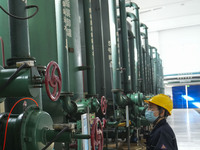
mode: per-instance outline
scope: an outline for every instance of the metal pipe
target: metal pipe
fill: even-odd
[[[122,50],[123,64],[125,69],[123,73],[124,73],[124,92],[126,93],[130,93],[131,89],[131,78],[129,57],[128,46],[128,36],[126,16],[125,1],[126,0],[119,0],[120,16],[120,22],[122,42]]]
[[[99,99],[94,98],[90,98],[88,99],[83,99],[81,100],[82,101],[76,102],[77,108],[77,112],[80,113],[86,113],[87,111],[87,107],[91,108],[90,109],[90,112],[98,112],[99,108],[100,108],[100,104],[98,100]]]
[[[143,46],[142,51],[143,65],[143,71],[144,75],[143,82],[144,94],[147,94],[148,93],[147,84],[147,51],[145,46],[146,40],[146,34],[141,32],[141,37],[143,37],[144,48]]]
[[[139,26],[143,28],[145,32],[144,40],[145,44],[144,42],[145,45],[146,59],[145,58],[146,64],[144,66],[146,70],[145,69],[146,79],[146,88],[147,94],[150,94],[151,89],[150,89],[149,85],[150,85],[149,81],[150,83],[149,76],[149,71],[150,65],[149,67],[150,63],[149,51],[148,36],[148,28],[145,24],[141,23],[142,24]]]
[[[134,68],[135,69],[134,74],[135,72],[134,77],[130,77],[132,78],[132,86],[133,92],[137,92],[138,90],[138,68],[137,70],[138,66],[138,57],[137,59],[138,55],[137,57],[138,53],[138,43],[137,45],[138,39],[141,37],[138,37],[138,33],[137,29],[138,31],[137,24],[137,19],[135,15],[131,13],[127,12],[127,17],[130,17],[131,18],[132,26],[132,31],[131,29],[133,36],[135,36],[133,40],[135,40],[132,42],[134,42],[132,46],[135,46],[132,48],[134,48],[133,52],[130,44],[129,46],[130,50],[130,58],[131,56],[130,60],[132,60],[133,59],[135,63],[133,64],[135,65]],[[131,71],[132,73],[130,74],[133,74],[133,66],[131,67]],[[134,62],[131,62],[131,66],[133,63]],[[131,42],[130,43],[131,45]]]
[[[154,53],[155,54],[155,58],[153,58],[154,64],[153,63],[154,67],[154,72],[153,70],[154,74],[154,78],[153,76],[154,80],[154,94],[158,94],[158,90],[156,89],[158,89],[157,82],[157,65],[158,61],[157,63],[158,55],[157,48],[153,47],[151,47],[153,51],[154,50],[153,54]]]
[[[90,139],[91,135],[83,134],[72,134],[72,138],[77,139]]]
[[[83,54],[82,55],[83,48],[81,48],[81,32],[76,32],[81,30],[82,23],[80,23],[80,19],[79,18],[80,14],[80,10],[79,8],[80,2],[77,0],[72,0],[69,4],[66,0],[62,3],[66,5],[64,12],[68,12],[66,16],[66,20],[62,20],[64,21],[66,26],[67,26],[68,42],[69,51],[70,64],[70,74],[74,75],[71,77],[70,75],[71,82],[70,88],[73,89],[74,94],[72,98],[71,96],[71,100],[76,101],[74,100],[84,98],[85,95],[84,94],[84,71],[80,69],[81,70],[77,69],[82,67],[80,66],[83,66],[83,60],[82,62]],[[71,29],[71,33],[70,35],[70,31]],[[83,68],[83,70],[85,66],[86,67],[85,65]],[[70,57],[74,57],[72,58],[70,58]],[[75,67],[76,69],[73,68]],[[69,12],[70,10],[70,14]],[[70,21],[71,19],[71,23]]]
[[[119,42],[118,33],[116,9],[116,1],[114,0],[109,0],[109,17],[110,33],[111,37],[110,38],[111,42],[112,58],[112,69],[113,83],[113,92],[112,90],[114,97],[113,95],[113,100],[114,104],[113,104],[115,107],[115,101],[116,103],[116,104],[120,106],[124,103],[122,98],[121,97],[121,82],[120,65],[120,57],[118,49],[119,49]]]
[[[68,45],[67,36],[65,33],[65,31],[63,28],[63,22],[62,20],[64,16],[63,17],[62,10],[62,0],[56,0],[55,4],[56,22],[57,41],[57,45],[58,57],[58,64],[61,70],[62,78],[63,76],[62,81],[61,98],[64,110],[68,113],[70,114],[72,113],[76,113],[76,107],[77,107],[75,103],[72,103],[72,102],[68,94],[66,93],[70,93],[70,84],[69,65],[69,60],[68,47],[65,45]]]
[[[30,48],[29,39],[28,24],[27,20],[20,20],[10,17],[9,16],[10,24],[10,31],[11,49],[11,58],[7,60],[7,64],[10,65],[16,65],[15,63],[18,61],[31,60],[29,59],[34,60],[33,58],[30,58]],[[11,14],[15,14],[17,16],[23,17],[27,17],[27,9],[25,9],[26,5],[25,1],[19,0],[14,0],[16,1],[10,0],[9,1],[8,3],[9,11]]]
[[[159,78],[158,83],[158,89],[159,89],[158,93],[163,93],[164,92],[163,79],[163,72],[162,61],[160,57],[160,54],[158,54],[158,80]]]
[[[87,75],[88,91],[88,95],[91,96],[96,95],[96,90],[95,73],[95,66],[94,53],[93,36],[92,16],[91,11],[91,0],[85,0],[83,1],[84,9],[84,18],[85,30],[86,48],[86,60],[87,66],[90,68],[87,71]]]
[[[135,38],[132,32],[133,31],[128,30],[129,42],[129,46],[130,60],[130,64],[131,76],[132,90],[133,92],[137,92],[136,89],[137,84],[136,86],[137,81],[136,78],[136,74],[135,59],[135,53],[134,49],[135,51],[134,46],[135,48],[134,44]]]
[[[71,142],[72,134],[71,132],[65,132],[61,134],[54,142]],[[54,130],[45,130],[47,131],[43,133],[46,133],[44,135],[47,142],[48,140],[48,142],[55,138],[58,134],[60,131]]]
[[[161,92],[159,93],[164,93],[164,83],[163,79],[164,81],[163,76],[163,69],[162,60],[160,60],[161,61],[160,64],[161,69],[160,67],[161,75],[160,74],[161,79]]]
[[[151,89],[151,93],[154,94],[153,87],[153,51],[151,46],[149,44],[150,52],[150,79],[151,83],[150,81]]]
[[[156,48],[154,47],[153,47],[155,50],[156,57],[155,60],[155,76],[156,80],[155,78],[156,84],[156,88],[155,86],[156,90],[156,94],[158,94],[164,92],[163,83],[163,73],[162,69],[163,71],[162,65],[162,61],[161,61],[159,53],[158,53]]]
[[[101,29],[101,40],[102,44],[101,42],[102,46],[102,57],[103,61],[102,59],[103,67],[103,78],[102,76],[103,80],[103,95],[106,95],[106,81],[105,76],[106,78],[105,71],[105,56],[104,43],[104,39],[103,24],[102,9],[102,2],[101,1],[103,0],[99,0],[100,13],[100,17]]]
[[[133,2],[126,3],[125,7],[130,7],[134,9],[134,12],[135,16],[134,16],[130,14],[132,16],[130,17],[135,17],[134,20],[136,23],[135,22],[136,42],[137,40],[136,45],[138,53],[137,55],[138,65],[138,91],[143,93],[145,92],[144,85],[144,81],[143,83],[144,78],[143,67],[142,52],[141,42],[140,33],[140,23],[139,12],[139,8],[137,4]]]

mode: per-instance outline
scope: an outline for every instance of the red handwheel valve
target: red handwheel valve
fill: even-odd
[[[49,98],[53,101],[57,101],[60,96],[62,86],[62,82],[61,73],[60,69],[57,63],[53,61],[51,61],[47,66],[45,74],[45,85],[47,94]]]
[[[102,119],[103,123],[103,128],[107,127],[106,126],[107,120],[104,118]]]
[[[98,147],[98,150],[103,150],[103,143],[104,139],[103,134],[103,128],[100,120],[97,116],[94,120],[91,131],[91,140],[92,150],[96,150],[96,147]]]
[[[107,101],[104,95],[103,97],[102,95],[101,100],[101,106],[102,114],[105,115],[107,111]]]

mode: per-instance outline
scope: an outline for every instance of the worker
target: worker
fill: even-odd
[[[171,115],[173,107],[173,103],[171,99],[166,95],[162,94],[158,94],[150,99],[151,100],[145,100],[145,104],[146,102],[148,105],[148,107],[145,112],[145,117],[149,122],[153,124],[153,128],[148,138],[147,139],[147,150],[178,150],[178,148],[176,138],[174,133],[172,129],[167,122],[166,119],[169,115]]]

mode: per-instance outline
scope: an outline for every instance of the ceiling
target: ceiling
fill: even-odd
[[[140,11],[140,21],[146,24],[149,28],[149,32],[159,31],[164,30],[183,27],[189,26],[200,25],[200,10],[199,8],[200,4],[200,0],[126,0],[126,2],[133,2],[137,4],[140,8],[139,13]],[[127,11],[132,12],[133,12],[133,8],[128,8]]]
[[[126,0],[126,2],[134,2],[140,7],[141,13],[148,11],[154,11],[152,10],[162,9],[164,7],[175,5],[183,5],[188,2],[193,0]]]

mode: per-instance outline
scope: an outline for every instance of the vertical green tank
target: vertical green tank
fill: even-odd
[[[40,9],[37,16],[29,21],[30,42],[31,52],[33,57],[37,58],[36,63],[38,65],[45,66],[49,61],[53,60],[57,62],[61,68],[62,73],[63,77],[63,90],[72,96],[71,99],[74,100],[80,99],[84,97],[83,88],[83,74],[81,69],[82,65],[82,55],[80,35],[79,12],[79,4],[77,0],[69,0],[67,1],[63,0],[59,0],[55,1],[51,0],[48,1],[48,7],[46,7],[47,2],[43,0],[36,1],[31,1],[28,3],[37,5]],[[60,102],[53,102],[47,97],[45,89],[43,91],[44,103],[44,110],[48,112],[52,115],[54,119],[59,121],[59,116],[62,121],[63,110],[61,106]],[[54,110],[55,108],[59,109],[55,112]]]

